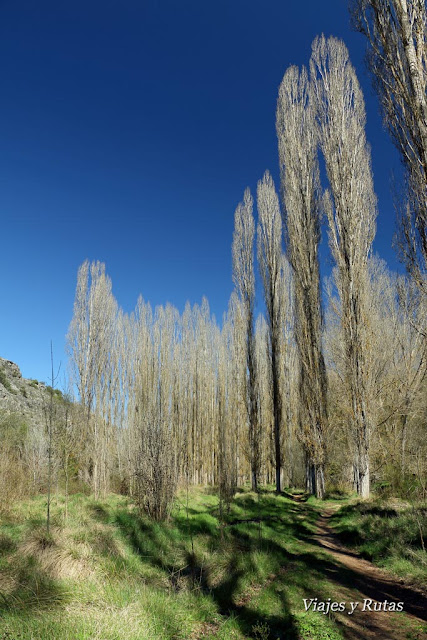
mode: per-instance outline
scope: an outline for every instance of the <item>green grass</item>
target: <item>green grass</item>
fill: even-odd
[[[211,491],[195,490],[191,493],[187,512],[184,493],[178,498],[170,522],[158,524],[140,516],[130,499],[112,494],[103,502],[81,494],[70,497],[68,522],[64,523],[64,499],[60,496],[53,499],[51,536],[47,536],[44,529],[45,497],[41,496],[16,505],[0,523],[0,637],[12,640],[141,640],[202,638],[235,639],[256,638],[260,640],[328,638],[338,640],[342,637],[337,625],[326,616],[304,611],[302,597],[329,595],[327,582],[322,571],[315,566],[309,540],[317,515],[316,508],[267,491],[258,495],[245,491],[237,493],[225,525],[220,527],[218,499]]]
[[[413,506],[404,503],[370,500],[346,505],[331,518],[331,522],[343,542],[348,546],[357,549],[362,556],[378,565],[387,569],[396,575],[421,587],[427,588],[427,553],[421,545],[427,546],[427,504],[420,504]]]
[[[185,493],[179,494],[169,523],[156,523],[140,515],[130,499],[115,494],[99,501],[79,493],[70,497],[68,521],[64,522],[65,501],[61,495],[53,498],[51,535],[47,536],[44,525],[46,499],[43,495],[18,504],[0,521],[0,640],[178,640],[206,638],[243,640],[249,638],[260,640],[340,640],[344,637],[340,619],[304,609],[303,598],[342,599],[351,587],[352,577],[348,571],[340,569],[334,559],[312,541],[319,510],[326,505],[310,497],[305,503],[293,500],[291,494],[279,496],[266,489],[257,495],[248,491],[238,491],[223,526],[219,521],[218,498],[212,490],[193,489],[190,493],[187,510]],[[341,523],[353,513],[348,506]],[[342,500],[331,500],[327,505],[343,504]]]

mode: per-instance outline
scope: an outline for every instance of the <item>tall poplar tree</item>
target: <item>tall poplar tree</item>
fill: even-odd
[[[370,496],[370,469],[369,452],[372,424],[367,387],[369,378],[368,363],[366,356],[367,344],[365,328],[369,321],[366,312],[366,294],[368,271],[368,259],[375,233],[376,205],[370,159],[370,150],[366,141],[365,128],[366,117],[363,97],[355,71],[349,60],[348,52],[343,42],[334,38],[325,39],[324,35],[313,42],[310,65],[313,89],[315,93],[321,149],[324,157],[330,190],[325,198],[325,205],[329,226],[329,240],[331,251],[337,265],[337,285],[341,301],[342,327],[346,368],[346,378],[349,401],[352,412],[352,430],[354,442],[354,482],[357,492],[364,497]]]
[[[281,306],[282,248],[282,222],[279,201],[271,175],[267,170],[262,180],[258,182],[257,193],[258,218],[257,237],[258,260],[263,286],[265,304],[267,313],[269,352],[271,364],[271,381],[274,424],[274,447],[276,492],[281,493],[281,470],[282,464],[281,437],[283,422],[283,403],[282,392],[283,388],[281,359],[283,358],[283,329],[282,324],[283,310]]]
[[[288,69],[280,86],[277,110],[277,130],[288,257],[293,269],[295,305],[295,336],[299,359],[299,435],[306,455],[306,489],[321,498],[324,494],[324,473],[325,453],[324,436],[327,420],[327,387],[321,340],[322,330],[322,316],[318,250],[320,238],[319,194],[320,186],[317,154],[318,138],[316,122],[316,111],[307,72],[303,67],[301,72],[294,66]]]
[[[400,247],[408,270],[423,293],[427,295],[427,76],[427,12],[424,0],[353,0],[350,4],[354,26],[367,37],[369,45],[367,61],[380,102],[384,122],[399,152],[406,170],[407,193],[401,219]]]
[[[249,453],[252,489],[257,492],[260,469],[260,441],[255,348],[254,327],[255,281],[254,262],[254,245],[255,225],[253,215],[253,201],[249,188],[244,191],[244,200],[236,207],[232,249],[233,267],[233,279],[244,310],[245,320],[245,357],[247,368],[247,384],[245,392],[248,418],[249,440]]]

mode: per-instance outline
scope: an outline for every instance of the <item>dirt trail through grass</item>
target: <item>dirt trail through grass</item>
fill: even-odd
[[[425,632],[427,617],[427,598],[426,594],[403,583],[342,545],[329,524],[329,519],[337,509],[332,508],[322,513],[317,523],[318,532],[313,537],[313,541],[344,567],[336,572],[327,569],[328,578],[337,584],[336,601],[360,602],[352,615],[348,615],[348,612],[335,614],[338,622],[343,626],[344,636],[350,640],[370,639],[383,640],[425,640],[427,636]],[[374,603],[384,603],[403,602],[403,613],[392,613],[388,611],[374,611]],[[363,604],[366,599],[372,610],[363,610]]]
[[[213,489],[192,489],[189,507],[179,501],[168,523],[156,523],[141,514],[126,497],[113,495],[102,501],[77,494],[69,498],[68,524],[61,524],[60,497],[54,504],[55,523],[47,539],[44,526],[45,496],[39,496],[21,504],[0,522],[0,639],[21,640],[168,640],[176,639],[261,640],[427,640],[427,595],[401,583],[342,545],[332,525],[338,501],[321,502],[307,496],[277,495],[268,488],[256,494],[243,489],[236,494],[225,523],[219,520],[218,499]],[[365,599],[374,602],[404,602],[404,612],[361,611]],[[307,606],[307,602],[346,602],[346,611],[323,613]],[[351,601],[360,603],[353,615],[348,615]]]

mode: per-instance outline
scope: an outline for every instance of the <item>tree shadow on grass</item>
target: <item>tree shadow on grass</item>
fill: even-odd
[[[293,616],[290,611],[290,605],[284,589],[277,592],[281,604],[280,608],[283,613],[279,616],[260,613],[255,607],[251,606],[252,597],[250,592],[236,597],[239,591],[240,581],[244,574],[243,569],[239,567],[235,557],[231,557],[225,572],[225,578],[215,587],[210,589],[210,593],[217,604],[219,613],[225,617],[234,616],[240,631],[248,638],[260,637],[255,633],[256,626],[267,625],[269,637],[279,640],[297,640],[300,636]],[[248,536],[245,541],[239,536],[238,545],[241,549],[244,545],[249,558],[250,552],[258,548],[258,544]],[[245,571],[255,572],[255,567],[253,563],[245,565]]]
[[[225,618],[232,616],[242,633],[249,638],[257,637],[254,631],[256,625],[267,624],[272,638],[295,640],[299,637],[296,622],[291,612],[287,593],[290,588],[297,588],[307,597],[328,598],[323,582],[326,575],[335,580],[338,574],[337,566],[332,560],[316,559],[315,554],[305,553],[291,553],[273,539],[260,535],[255,513],[259,513],[259,504],[249,499],[246,506],[253,508],[246,511],[249,518],[243,522],[231,523],[223,531],[223,537],[216,522],[204,522],[203,513],[191,510],[189,522],[185,517],[175,519],[175,527],[156,524],[129,512],[117,513],[116,524],[138,555],[169,578],[170,588],[176,591],[197,588],[216,602],[218,611]],[[312,534],[309,526],[299,518],[308,508],[290,504],[285,512],[282,505],[264,505],[264,527],[271,526],[276,537],[291,540],[311,541]],[[218,579],[205,559],[190,550],[191,541],[189,530],[196,541],[199,533],[203,536],[206,549],[223,553],[222,578]],[[265,588],[273,590],[276,601],[275,612],[279,600],[281,615],[271,615],[256,609],[251,600]],[[253,559],[258,552],[267,553],[274,557],[281,568],[266,584]],[[182,566],[178,567],[171,559],[171,548],[182,558]],[[247,578],[248,574],[254,576],[252,587]],[[309,518],[313,521],[317,514],[310,511]],[[242,579],[246,584],[242,592]]]
[[[337,512],[331,515],[331,520],[340,521],[344,517],[355,514],[366,516],[368,515],[377,516],[381,518],[396,518],[399,514],[397,510],[393,508],[380,506],[373,504],[356,503],[342,506]]]
[[[19,567],[15,567],[11,576],[11,581],[13,588],[1,593],[0,602],[0,614],[9,611],[23,611],[28,612],[32,610],[49,609],[63,605],[68,600],[68,595],[63,587],[55,580],[39,567],[36,561],[31,557],[19,560]]]
[[[250,606],[250,599],[241,596],[241,581],[246,572],[256,575],[256,568],[251,559],[251,553],[262,548],[258,540],[254,540],[251,535],[236,531],[229,533],[226,540],[222,540],[218,529],[196,527],[192,534],[201,533],[210,535],[209,545],[219,551],[224,543],[227,550],[228,558],[222,572],[224,576],[219,582],[213,579],[211,568],[194,552],[189,550],[190,542],[185,520],[178,521],[177,527],[182,537],[178,543],[171,529],[166,526],[160,530],[159,525],[154,526],[135,515],[123,512],[117,514],[116,523],[137,554],[154,567],[164,572],[169,579],[171,590],[178,591],[183,588],[188,590],[197,589],[216,602],[218,611],[225,618],[232,616],[242,633],[248,638],[257,638],[254,627],[261,624],[267,624],[274,639],[297,640],[298,634],[284,590],[280,594],[282,615],[278,616],[263,615]],[[176,552],[180,552],[183,559],[183,567],[177,567],[170,559],[170,552],[173,544]],[[239,564],[238,559],[243,551],[245,555],[244,569]]]
[[[93,503],[86,506],[88,510],[94,519],[100,521],[98,522],[107,523],[109,520],[109,514],[107,509],[101,505],[96,503]]]
[[[405,602],[404,611],[427,621],[427,599],[413,590],[378,577],[370,576],[344,566],[313,538],[312,526],[319,515],[312,506],[266,499],[265,503],[250,496],[239,499],[240,514],[243,508],[246,518],[236,518],[231,513],[229,523],[221,531],[210,511],[213,507],[201,512],[190,508],[187,515],[175,518],[174,526],[155,524],[128,512],[117,513],[116,523],[133,547],[134,551],[159,570],[169,579],[170,588],[176,591],[196,588],[214,600],[218,611],[225,618],[232,616],[246,638],[256,638],[255,625],[267,624],[272,638],[295,640],[299,637],[296,621],[290,610],[289,593],[301,593],[301,614],[304,610],[302,598],[316,598],[321,602],[336,593],[350,596],[356,589],[365,597],[376,601]],[[223,555],[222,578],[196,552],[191,551],[191,535],[196,542],[200,534],[205,548]],[[258,552],[271,554],[281,569],[266,581],[257,568],[254,559]],[[275,600],[274,612],[279,601],[280,616],[257,611],[256,598],[264,589],[272,590]],[[182,566],[177,566],[171,559],[171,548],[182,558]],[[314,546],[314,551],[298,550],[298,540],[303,546],[307,543]],[[352,637],[342,621],[334,621],[348,637]],[[248,575],[254,576],[253,583],[248,580]],[[264,530],[258,529],[261,521]],[[290,541],[292,546],[284,547]]]

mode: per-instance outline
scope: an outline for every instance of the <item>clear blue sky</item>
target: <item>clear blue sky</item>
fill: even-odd
[[[376,250],[394,269],[397,265],[391,245],[395,221],[390,190],[390,172],[399,168],[399,159],[381,124],[377,104],[363,62],[365,43],[361,35],[351,32],[345,0],[290,2],[283,0],[120,0],[75,0],[67,3],[50,0],[5,0],[0,3],[0,156],[1,274],[0,355],[18,363],[24,376],[48,380],[51,338],[56,361],[64,361],[65,334],[71,318],[77,269],[85,258],[105,261],[119,305],[130,312],[140,293],[154,305],[169,301],[182,310],[187,299],[193,304],[205,295],[220,320],[231,292],[231,248],[234,210],[247,185],[254,191],[266,167],[278,178],[275,108],[278,86],[289,64],[308,64],[313,37],[323,32],[345,40],[365,93],[376,191],[380,201]],[[326,246],[322,251],[325,273],[328,269]]]

